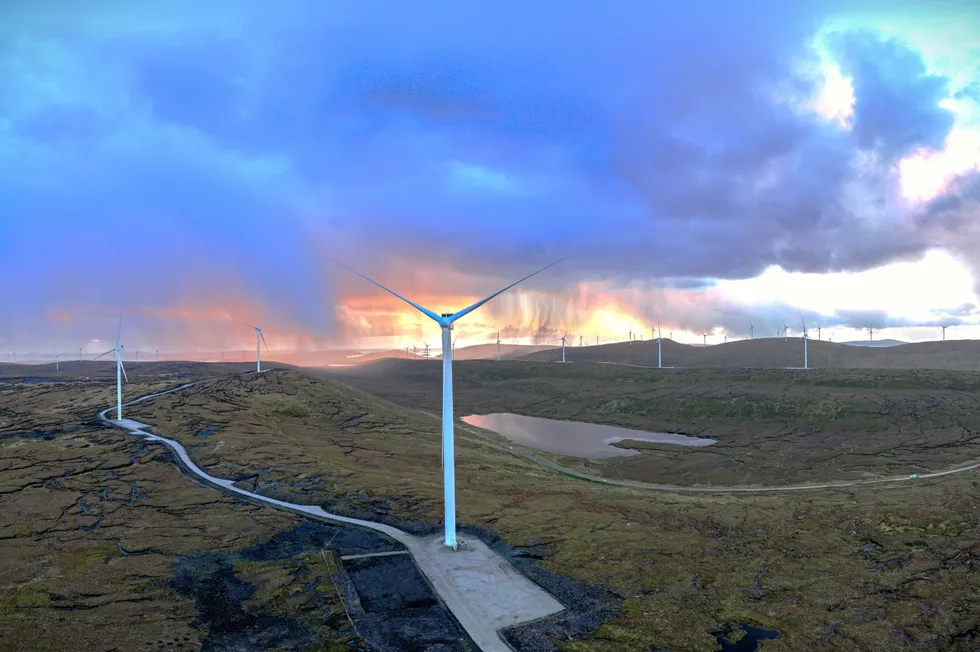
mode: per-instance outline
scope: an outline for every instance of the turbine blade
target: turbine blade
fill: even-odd
[[[128,384],[128,377],[126,373],[124,365],[120,356],[118,350],[116,350],[116,357],[124,378]]]
[[[115,351],[115,349],[111,349],[106,352],[94,358],[93,359],[93,360],[97,360]]]
[[[261,330],[259,330],[259,334],[263,343],[264,344],[267,351],[269,350],[265,339],[264,336],[264,335]]]
[[[336,264],[342,267],[382,289],[412,306],[436,322],[440,322],[440,317],[430,310],[410,300],[368,277],[336,260],[330,259]]]
[[[269,316],[269,314],[268,312],[265,318],[264,318],[260,327],[260,328],[264,328],[265,325],[268,320]]]
[[[120,313],[117,331],[117,335],[115,345],[116,343],[116,347],[118,347],[120,342],[121,334],[122,314],[122,310]]]
[[[247,323],[245,323],[243,324],[249,327],[254,329],[259,328]]]
[[[469,313],[477,309],[492,299],[522,282],[554,266],[570,257],[566,256],[520,279],[496,292],[457,312],[450,317],[450,322],[454,322]]]

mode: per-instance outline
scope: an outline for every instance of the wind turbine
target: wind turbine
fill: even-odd
[[[568,333],[567,332],[561,337],[562,349],[562,363],[566,362],[565,354],[566,338]]]
[[[949,327],[945,325],[941,325],[942,331],[942,341],[945,342],[946,340],[946,329]],[[8,362],[9,360],[9,353],[8,355]]]
[[[754,339],[754,325],[750,323],[750,340],[753,339]]]
[[[429,346],[426,342],[425,344],[425,348],[423,357],[427,359],[429,356]]]
[[[727,343],[728,336],[727,333],[724,336],[724,343]]]
[[[817,324],[818,336],[818,341],[821,340],[822,340],[822,331],[821,327],[818,322]]]
[[[140,361],[140,350],[137,350],[136,353],[136,364],[138,365]]]
[[[808,369],[808,334],[805,322],[805,317],[802,321],[803,325],[803,335],[802,337],[804,345],[804,370]]]
[[[60,365],[59,358],[59,354],[56,353],[55,355],[56,367],[56,371],[60,371]]]
[[[364,275],[334,260],[334,262],[407,303],[438,324],[442,332],[442,349],[450,353],[443,356],[443,387],[442,416],[444,492],[444,504],[445,546],[456,550],[460,547],[456,537],[454,437],[452,366],[451,333],[454,323],[499,295],[531,277],[561,262],[562,258],[526,276],[496,292],[454,313],[444,313],[440,315],[408,299]]]
[[[122,315],[120,314],[115,347],[95,358],[96,360],[113,352],[117,363],[117,420],[122,420],[122,378],[125,377],[127,383],[129,381],[125,371],[121,356],[121,352],[124,350],[124,346],[120,344]]]
[[[497,360],[499,363],[500,359],[500,342],[501,344],[499,329],[497,332],[496,344],[497,346]]]
[[[633,340],[633,336],[632,331],[631,329],[629,332],[629,343],[631,344]]]
[[[657,326],[658,346],[658,368],[662,368],[662,338],[660,326],[659,322]]]
[[[784,337],[784,342],[787,341],[787,336],[788,326],[787,326],[784,321],[783,333]]]
[[[82,347],[80,347],[79,350],[79,361],[83,360],[82,359]]]
[[[703,330],[702,332],[703,338],[703,347],[706,348],[706,334]]]
[[[413,343],[412,348],[412,352],[413,356],[417,358],[417,348]]]
[[[458,334],[452,341],[451,347],[453,357],[455,354],[455,348],[456,342],[458,338]]]
[[[583,337],[580,333],[580,343],[579,345],[580,347],[583,346]]]
[[[159,362],[159,350],[156,350],[156,361]],[[243,358],[244,356],[244,350],[243,352]]]
[[[260,350],[261,352],[260,343],[263,344],[268,352],[268,347],[264,337],[263,329],[268,319],[268,312],[266,316],[259,327],[246,324],[248,326],[254,329],[256,336],[256,340],[257,358],[256,356],[257,368],[256,373],[261,373]]]
[[[868,330],[869,336],[869,343],[873,343],[873,337],[874,331],[873,327],[869,326]]]

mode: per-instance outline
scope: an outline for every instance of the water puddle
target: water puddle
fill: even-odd
[[[719,652],[756,652],[760,640],[772,640],[780,638],[779,631],[755,627],[741,623],[736,624],[726,627],[714,633],[717,643],[721,645]]]
[[[495,413],[486,415],[472,415],[461,418],[468,424],[495,432],[515,443],[540,449],[552,453],[590,459],[637,455],[638,451],[615,447],[610,445],[625,440],[688,446],[706,446],[716,443],[714,439],[701,438],[669,433],[654,433],[611,426],[579,422],[554,420],[504,413]]]

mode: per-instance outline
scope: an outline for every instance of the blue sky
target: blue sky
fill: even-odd
[[[962,337],[980,320],[977,310],[980,180],[980,48],[969,36],[980,32],[980,10],[970,2],[612,2],[290,2],[90,3],[84,9],[44,0],[0,9],[0,264],[6,307],[0,347],[70,351],[108,335],[121,306],[133,338],[160,349],[247,346],[252,334],[240,324],[273,312],[269,342],[288,349],[356,342],[406,346],[426,334],[424,323],[327,260],[331,255],[438,308],[452,308],[567,253],[574,257],[474,318],[461,335],[476,342],[498,327],[514,338],[547,339],[563,329],[625,340],[625,329],[660,321],[678,332],[742,333],[750,322],[764,332],[804,316],[830,327],[892,326],[901,337],[928,338],[915,324],[963,323]],[[894,292],[904,282],[919,289]]]

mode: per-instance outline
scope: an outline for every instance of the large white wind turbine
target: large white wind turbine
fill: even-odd
[[[561,337],[562,351],[562,363],[566,362],[565,354],[566,338],[568,334],[567,332]]]
[[[259,327],[245,324],[252,328],[253,328],[256,333],[256,342],[257,356],[256,360],[257,364],[257,373],[261,372],[260,352],[261,350],[260,344],[265,345],[267,351],[268,353],[268,347],[263,334],[263,329],[268,319],[268,313]]]
[[[334,262],[378,287],[407,303],[438,324],[442,332],[442,350],[449,353],[443,357],[442,435],[443,447],[442,463],[444,478],[444,518],[445,534],[444,545],[455,550],[459,547],[456,536],[454,441],[452,362],[451,332],[455,322],[509,289],[566,259],[562,258],[526,276],[496,292],[454,313],[444,313],[440,315],[410,300],[368,277],[339,262]]]
[[[122,380],[124,376],[128,383],[128,377],[125,371],[121,356],[121,352],[124,350],[124,346],[120,344],[122,316],[121,313],[117,330],[117,335],[114,348],[106,352],[95,358],[96,360],[110,353],[114,353],[117,364],[117,420],[122,420]]]

